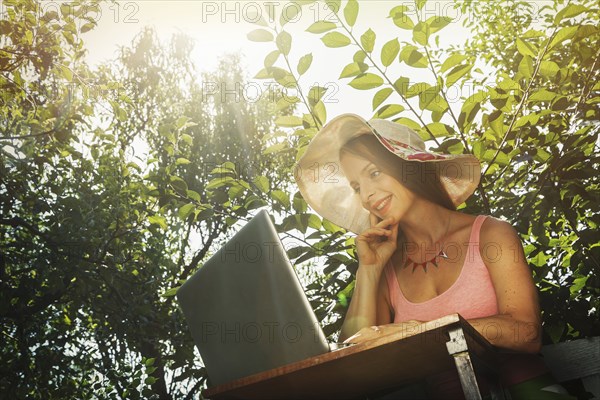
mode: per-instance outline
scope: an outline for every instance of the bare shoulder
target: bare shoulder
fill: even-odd
[[[509,255],[513,259],[522,259],[521,255],[523,251],[522,242],[516,229],[508,222],[492,216],[488,216],[484,221],[481,227],[480,234],[480,250],[484,261],[490,261],[494,260],[499,261],[503,258]]]
[[[518,236],[516,229],[508,222],[500,219],[493,216],[488,216],[484,221],[481,227],[480,236],[482,240],[486,238],[492,238],[500,236],[506,237],[507,236]]]

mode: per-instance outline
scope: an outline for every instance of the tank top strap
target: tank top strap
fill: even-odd
[[[486,215],[478,215],[474,221],[471,230],[469,238],[467,245],[467,252],[465,260],[463,266],[463,270],[468,270],[467,274],[470,274],[472,268],[479,268],[484,265],[481,257],[480,246],[480,233],[481,227],[483,223],[488,216]],[[461,274],[461,276],[465,274]]]
[[[469,240],[469,245],[473,245],[475,244],[479,245],[480,237],[480,230],[483,223],[488,216],[486,215],[478,215],[473,223]]]

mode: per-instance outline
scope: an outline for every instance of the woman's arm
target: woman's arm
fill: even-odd
[[[378,293],[384,278],[383,269],[396,249],[397,244],[398,224],[392,217],[380,220],[371,212],[370,217],[370,227],[356,237],[356,244],[359,266],[356,276],[356,282],[350,305],[340,332],[339,341],[343,341],[364,327],[376,325],[379,321],[377,317],[378,301]],[[379,323],[389,323],[390,321],[385,320]]]
[[[480,234],[480,253],[488,269],[497,298],[499,314],[488,317],[467,320],[471,325],[491,343],[498,347],[524,352],[537,353],[541,347],[541,318],[536,288],[524,255],[523,247],[516,231],[510,224],[494,218],[487,218],[482,226]],[[400,330],[408,336],[418,333],[426,326],[420,321],[407,321],[402,323],[390,323],[375,330],[365,327],[353,336],[349,342],[358,343],[376,338],[382,334],[396,333]]]
[[[537,291],[528,265],[526,261],[521,241],[516,231],[509,223],[493,218],[487,218],[482,226],[480,236],[480,253],[488,269],[495,291],[498,304],[498,315],[468,320],[470,324],[490,342],[496,346],[508,349],[534,353],[539,352],[541,345],[541,317]]]
[[[386,297],[387,289],[386,280],[383,272],[378,275],[364,271],[361,274],[360,267],[357,273],[356,284],[350,305],[340,332],[338,341],[341,342],[365,327],[377,325],[384,325],[392,322],[389,304]]]

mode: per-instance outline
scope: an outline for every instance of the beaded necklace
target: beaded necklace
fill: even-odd
[[[403,266],[404,268],[412,266],[412,273],[414,273],[417,268],[421,266],[426,274],[427,272],[427,264],[433,264],[437,269],[438,265],[438,258],[442,258],[449,259],[443,248],[445,243],[442,243],[441,249],[439,253],[438,253],[432,258],[428,260],[418,263],[413,260],[407,255],[407,258]],[[445,239],[448,232],[449,227],[451,218],[449,218],[445,234],[441,238]],[[404,253],[407,254],[406,250],[406,245],[405,243]]]

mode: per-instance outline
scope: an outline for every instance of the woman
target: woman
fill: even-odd
[[[479,161],[473,155],[450,155],[428,152],[419,136],[407,127],[385,120],[366,121],[357,115],[345,114],[333,119],[314,137],[300,161],[296,179],[301,192],[308,203],[325,218],[358,234],[356,244],[359,264],[354,291],[339,338],[356,344],[384,334],[398,332],[415,332],[415,325],[458,312],[496,347],[520,352],[502,359],[500,367],[505,385],[511,385],[513,398],[539,396],[553,397],[554,383],[537,354],[541,347],[541,321],[536,289],[517,233],[510,224],[489,216],[473,216],[456,211],[456,207],[464,202],[478,186],[481,172]],[[461,389],[455,375],[435,377],[428,382],[428,395],[447,397],[451,390]]]

